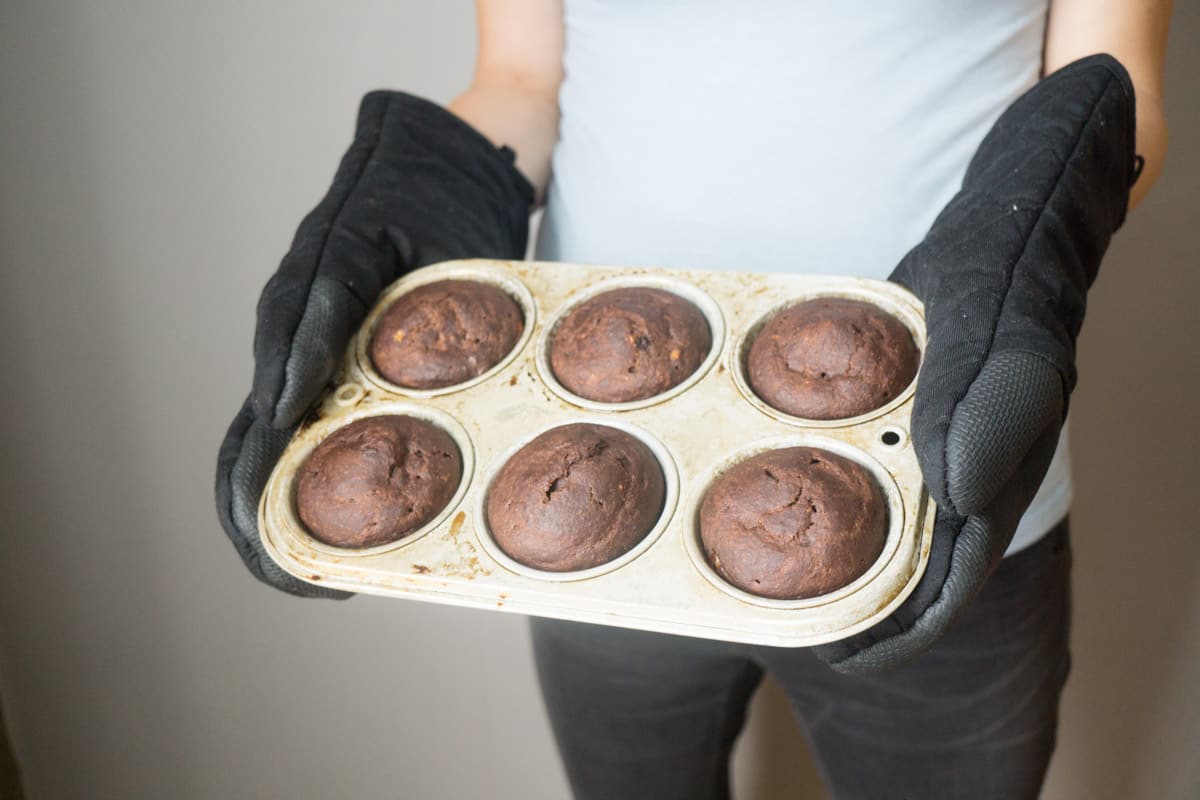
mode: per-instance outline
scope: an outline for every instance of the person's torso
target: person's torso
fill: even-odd
[[[1047,0],[907,0],[891,3],[845,0],[840,3],[688,0],[564,0],[565,45],[559,141],[553,156],[553,174],[535,253],[540,260],[770,272],[829,273],[884,278],[921,237],[958,187],[972,153],[1001,112],[1040,76]],[[1044,508],[1051,492],[1069,498],[1065,446],[1061,448],[1039,500]],[[1039,519],[1032,526],[1047,529],[1058,519]]]
[[[547,259],[765,271],[833,272],[883,278],[921,236],[957,187],[971,154],[1002,110],[1040,76],[1046,0],[909,0],[901,2],[714,2],[710,0],[565,0],[565,79],[559,94],[562,120],[539,255]]]

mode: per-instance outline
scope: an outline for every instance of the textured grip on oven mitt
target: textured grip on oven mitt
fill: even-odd
[[[815,649],[818,656],[837,671],[868,674],[907,662],[934,644],[968,605],[999,562],[1049,466],[1076,379],[1075,344],[1084,316],[1086,296],[1111,237],[1124,221],[1130,188],[1141,168],[1134,150],[1135,120],[1134,91],[1126,70],[1111,56],[1099,55],[1076,61],[1040,81],[1002,114],[971,159],[961,189],[936,219],[927,235],[900,263],[890,278],[910,289],[925,305],[927,345],[916,388],[910,433],[928,490],[938,505],[928,568],[911,596],[891,616],[860,634]]]
[[[353,142],[342,159],[327,195],[301,222],[290,249],[260,295],[254,344],[255,372],[251,392],[230,427],[219,450],[215,490],[219,520],[252,575],[277,588],[299,596],[345,597],[349,594],[309,584],[285,573],[263,550],[257,524],[257,507],[267,480],[302,417],[329,382],[352,337],[385,286],[417,267],[449,259],[475,257],[518,259],[524,257],[533,189],[515,168],[512,150],[497,147],[456,115],[429,101],[400,92],[374,91],[362,99]]]

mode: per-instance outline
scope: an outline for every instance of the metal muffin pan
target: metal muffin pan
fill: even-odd
[[[901,287],[881,281],[824,276],[595,266],[554,263],[471,260],[439,263],[410,273],[387,289],[348,348],[332,388],[300,426],[268,482],[258,514],[266,551],[285,569],[303,580],[346,590],[708,638],[780,646],[805,646],[839,639],[866,628],[891,612],[913,590],[928,560],[934,513],[908,435],[913,387],[881,409],[851,420],[807,421],[775,411],[756,399],[743,378],[742,357],[747,341],[771,314],[794,302],[830,295],[869,300],[903,320],[924,350],[921,304]],[[798,601],[778,601],[749,595],[724,582],[704,560],[695,520],[710,479],[739,460],[769,447],[820,446],[859,461],[877,478],[889,505],[889,530],[883,553],[863,577],[829,594]],[[491,478],[516,449],[550,427],[583,421],[614,426],[637,436],[652,449],[663,468],[668,497],[655,528],[627,554],[597,568],[569,573],[550,573],[524,567],[503,554],[488,534],[483,508]],[[446,429],[462,451],[465,475],[451,503],[428,525],[398,542],[362,550],[332,548],[311,538],[296,513],[294,483],[298,469],[314,446],[336,429],[364,416],[391,413],[418,415]],[[674,291],[696,303],[713,329],[713,349],[689,381],[652,399],[623,404],[591,403],[557,386],[548,367],[547,346],[556,322],[570,307],[602,291],[628,285],[649,285]],[[523,309],[526,325],[514,350],[499,364],[474,380],[441,389],[418,391],[388,384],[371,367],[367,348],[378,315],[396,297],[421,284],[446,278],[485,280],[506,289]]]

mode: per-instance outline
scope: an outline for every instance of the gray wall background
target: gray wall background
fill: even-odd
[[[369,87],[398,86],[444,102],[468,83],[474,51],[472,4],[411,2],[58,2],[6,2],[0,12],[0,314],[4,371],[0,557],[0,685],[31,798],[563,798],[567,791],[536,693],[523,622],[519,617],[363,597],[344,603],[300,602],[260,587],[243,572],[215,519],[210,487],[217,443],[248,385],[255,300],[301,216],[321,196],[351,132],[357,99]],[[1196,519],[1198,342],[1200,159],[1199,8],[1181,0],[1172,34],[1167,100],[1174,140],[1166,176],[1117,238],[1092,298],[1073,413],[1077,474],[1074,663],[1047,798],[1190,798],[1200,792],[1200,538]],[[759,696],[734,769],[743,799],[823,796],[779,692],[769,685]]]

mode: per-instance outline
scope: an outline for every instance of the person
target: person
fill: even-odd
[[[1059,698],[1069,670],[1070,480],[1065,421],[1086,294],[1110,238],[1160,174],[1168,138],[1161,100],[1170,0],[914,0],[894,4],[571,0],[479,0],[479,57],[471,86],[444,109],[400,92],[375,92],[364,98],[356,135],[327,196],[307,218],[259,302],[254,389],[231,426],[218,458],[217,503],[223,526],[256,576],[305,597],[341,594],[291,578],[262,553],[253,516],[264,482],[300,416],[325,385],[349,337],[383,286],[416,266],[459,256],[522,257],[531,205],[546,206],[534,252],[540,260],[757,271],[828,272],[897,280],[925,303],[929,340],[918,383],[911,433],[938,514],[930,565],[913,595],[886,621],[849,639],[816,648],[758,647],[537,618],[530,620],[539,683],[572,789],[578,798],[728,798],[730,753],[755,687],[767,671],[784,687],[834,797],[1036,797],[1054,749]]]

